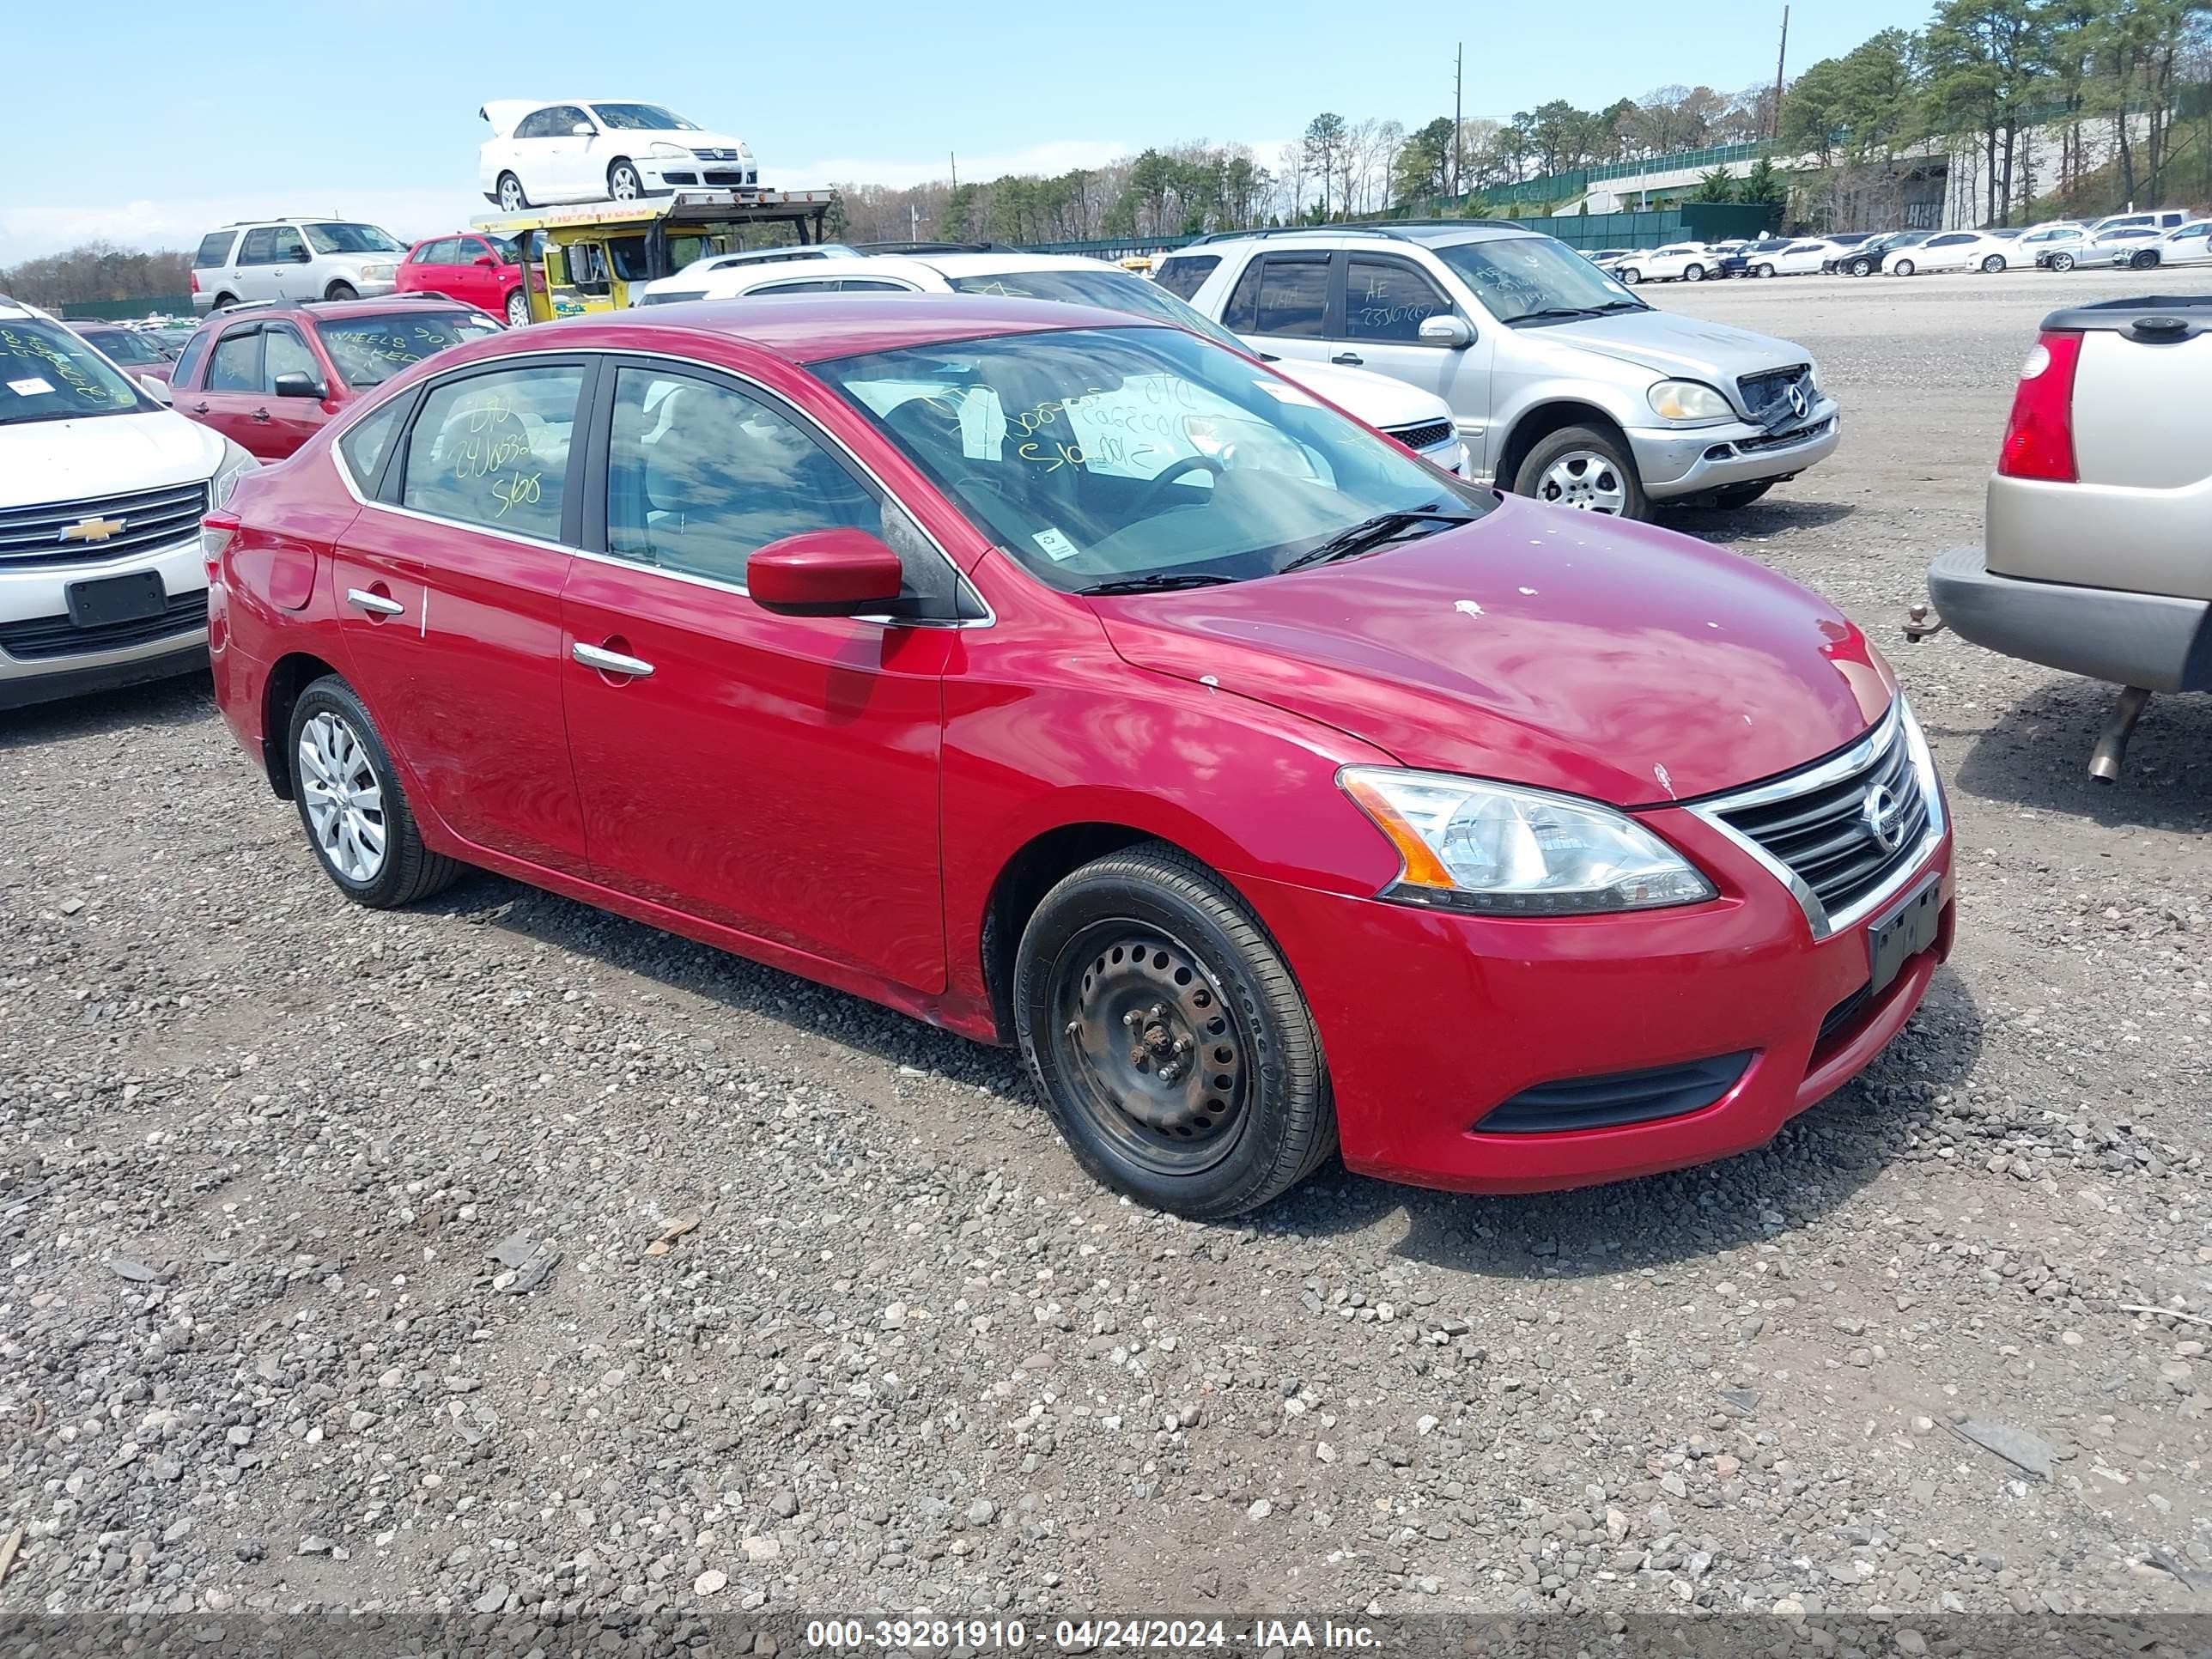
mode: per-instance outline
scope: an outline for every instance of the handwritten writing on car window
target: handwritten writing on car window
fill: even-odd
[[[57,346],[42,337],[0,327],[0,350],[38,360],[44,373],[51,374],[82,400],[104,406],[111,403],[132,401],[128,392],[102,386]]]
[[[496,505],[491,515],[494,521],[505,519],[515,507],[539,505],[543,499],[543,467],[537,465],[530,436],[504,392],[492,394],[466,410],[465,426],[449,459],[453,478],[459,483],[479,483]]]

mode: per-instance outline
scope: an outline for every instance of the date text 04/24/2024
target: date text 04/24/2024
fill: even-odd
[[[1366,1625],[1299,1620],[1257,1620],[1247,1626],[1221,1620],[1147,1619],[1065,1619],[1034,1626],[1019,1620],[958,1620],[923,1618],[882,1620],[852,1618],[809,1620],[804,1632],[806,1648],[817,1650],[1020,1650],[1034,1645],[1070,1653],[1126,1649],[1167,1650],[1248,1648],[1259,1651],[1298,1648],[1371,1649],[1380,1644],[1376,1632]]]

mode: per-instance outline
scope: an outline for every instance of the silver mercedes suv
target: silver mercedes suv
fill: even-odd
[[[1158,279],[1188,295],[1192,305],[1268,355],[1375,369],[1442,395],[1451,407],[1474,471],[1504,488],[1564,506],[1641,518],[1659,501],[1739,508],[1829,456],[1839,439],[1839,410],[1809,353],[1788,342],[1656,309],[1555,238],[1514,227],[1468,221],[1226,234],[1175,252],[1160,266]]]

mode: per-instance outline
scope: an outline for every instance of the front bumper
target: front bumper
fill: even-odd
[[[1840,438],[1840,410],[1834,399],[1824,396],[1814,406],[1804,426],[1780,434],[1769,434],[1763,427],[1743,422],[1694,428],[1628,428],[1626,434],[1646,495],[1654,500],[1667,500],[1732,484],[1791,477],[1829,457]]]
[[[1929,592],[1937,612],[1960,637],[2002,654],[2108,683],[2164,692],[2212,690],[2212,601],[2017,578],[1989,572],[1980,547],[1968,546],[1946,551],[1929,568]]]
[[[197,533],[191,539],[103,562],[10,569],[0,565],[0,708],[13,708],[92,690],[191,672],[207,665],[205,611],[194,610],[188,602],[207,586]],[[115,646],[103,646],[98,629],[85,634],[82,649],[53,645],[69,615],[67,589],[71,583],[146,569],[160,571],[167,595],[178,603],[180,620],[174,629]],[[5,640],[27,630],[39,641],[36,655],[10,653]]]
[[[1540,1191],[1613,1181],[1698,1164],[1753,1148],[1864,1068],[1906,1024],[1952,945],[1955,914],[1948,834],[1899,891],[1910,895],[1934,872],[1941,882],[1936,943],[1906,962],[1881,995],[1851,1005],[1869,983],[1869,919],[1818,941],[1790,891],[1719,832],[1682,808],[1638,815],[1692,856],[1723,890],[1718,900],[1680,909],[1601,917],[1497,920],[1434,912],[1261,880],[1244,884],[1299,977],[1328,1057],[1346,1166],[1410,1184],[1486,1193]],[[1473,1127],[1501,1105],[1540,1085],[1748,1054],[1750,1061],[1717,1101],[1678,1115],[1613,1127],[1544,1133],[1482,1133]]]

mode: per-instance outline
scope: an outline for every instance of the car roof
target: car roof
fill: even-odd
[[[1169,326],[1152,319],[1094,307],[970,295],[816,295],[787,298],[770,296],[680,302],[644,309],[589,314],[495,337],[458,349],[473,357],[509,354],[516,339],[547,349],[668,348],[668,334],[719,337],[753,347],[794,364],[808,364],[871,353],[1013,334],[1114,327]]]
[[[737,278],[750,283],[876,278],[974,277],[1048,270],[1075,270],[1116,275],[1140,281],[1118,265],[1079,256],[1030,253],[1009,249],[987,252],[968,252],[921,255],[866,254],[739,266],[700,273],[709,284]]]
[[[1259,232],[1218,234],[1203,238],[1188,251],[1212,251],[1243,243],[1297,243],[1303,240],[1373,237],[1382,240],[1400,240],[1434,246],[1454,246],[1471,242],[1538,236],[1543,234],[1516,225],[1473,221],[1439,222],[1405,222],[1385,225],[1354,224],[1290,228]]]
[[[477,307],[441,295],[410,296],[401,295],[386,299],[251,303],[210,313],[201,325],[235,319],[259,319],[272,317],[301,317],[314,319],[348,316],[424,315],[447,309],[488,316]]]

